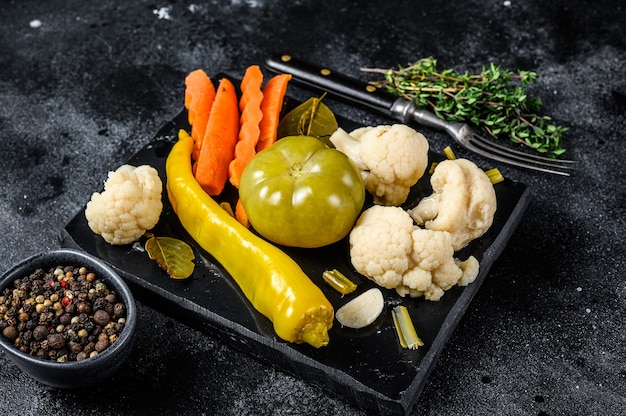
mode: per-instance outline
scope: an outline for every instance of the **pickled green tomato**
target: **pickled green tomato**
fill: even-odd
[[[260,235],[273,242],[281,245],[308,248],[321,247],[338,241],[350,232],[363,206],[365,195],[364,185],[359,171],[350,159],[339,151],[328,147],[317,138],[305,136],[291,136],[280,139],[271,147],[256,154],[247,165],[240,180],[239,195],[251,225]]]

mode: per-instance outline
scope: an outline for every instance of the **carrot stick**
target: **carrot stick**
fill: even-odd
[[[277,132],[284,99],[286,92],[288,83],[292,76],[289,74],[280,74],[273,77],[268,81],[263,89],[263,100],[261,104],[261,109],[263,113],[263,117],[260,124],[260,132],[259,141],[257,145],[257,152],[265,149],[269,147],[276,141]]]
[[[195,164],[195,176],[197,181],[208,194],[213,196],[221,193],[228,178],[228,166],[233,158],[234,150],[239,130],[239,115],[237,94],[233,85],[227,78],[222,78],[219,83],[210,114],[198,159]]]
[[[263,79],[263,75],[258,65],[252,65],[247,68],[241,82],[241,98],[239,103],[239,107],[241,112],[239,135],[234,154],[234,158],[229,166],[229,173],[230,181],[237,189],[239,186],[239,181],[244,168],[256,153],[256,146],[259,139],[260,130],[259,125],[263,116],[261,109],[261,103],[263,99],[263,94],[261,88]]]
[[[214,101],[216,92],[213,83],[206,73],[202,70],[198,69],[189,73],[185,79],[185,95],[184,104],[188,111],[188,120],[191,126],[191,135],[194,141],[194,147],[192,157],[197,160],[201,146],[212,105]]]

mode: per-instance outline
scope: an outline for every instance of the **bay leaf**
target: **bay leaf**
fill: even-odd
[[[188,244],[181,240],[169,237],[159,237],[153,236],[148,238],[145,244],[145,249],[151,259],[156,261],[168,274],[172,279],[185,279],[192,275],[195,266],[193,262],[195,257],[192,249]]]
[[[279,124],[277,137],[280,138],[290,136],[302,136],[302,135],[315,137],[321,140],[329,147],[334,147],[328,138],[337,130],[338,126],[334,113],[322,102],[322,98],[312,97],[296,107],[284,116]]]

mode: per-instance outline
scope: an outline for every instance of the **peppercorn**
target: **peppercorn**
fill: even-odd
[[[10,341],[13,342],[17,339],[18,335],[18,333],[17,329],[13,326],[7,326],[3,331],[2,333],[5,338]]]
[[[89,320],[89,316],[85,313],[80,313],[78,316],[79,319],[78,320],[80,324],[83,324]]]
[[[87,302],[86,302],[83,301],[78,303],[76,310],[79,314],[87,314],[91,313],[91,305]]]
[[[65,313],[59,317],[60,324],[65,325],[69,325],[71,320],[71,315],[67,313]]]
[[[64,332],[66,338],[71,341],[77,341],[79,338],[77,332],[79,331],[76,329],[74,329],[74,325],[71,325],[68,330]]]
[[[99,325],[105,325],[109,323],[110,321],[110,315],[104,310],[99,310],[94,313],[93,318],[95,323]]]
[[[95,345],[95,350],[99,352],[101,352],[103,351],[110,345],[109,341],[110,340],[106,338],[98,341]]]
[[[83,347],[80,342],[79,344],[78,342],[70,341],[69,345],[70,349],[71,352],[74,353],[78,354],[79,353],[83,350]]]
[[[96,311],[104,309],[106,304],[111,302],[107,302],[106,298],[104,298],[100,297],[95,300],[92,305],[93,310]]]
[[[120,303],[117,303],[114,305],[113,314],[116,318],[123,317],[124,317],[126,312],[124,304]]]
[[[32,340],[33,339],[33,335],[32,331],[28,330],[24,331],[21,331],[21,342],[25,344],[29,344]]]
[[[65,338],[60,334],[54,333],[47,336],[48,345],[52,348],[55,349],[59,349],[64,347],[65,345]]]
[[[32,332],[33,336],[36,341],[42,341],[48,337],[49,333],[49,332],[48,328],[42,325],[38,325],[40,326],[35,327],[33,331]]]
[[[104,310],[110,315],[113,315],[114,313],[114,305],[110,303],[106,302],[104,306]]]
[[[62,303],[67,303],[65,306],[65,312],[69,314],[73,314],[75,311],[75,305],[72,303],[70,298],[66,298],[69,299],[65,302],[62,301]]]
[[[93,342],[89,342],[89,343],[85,345],[84,350],[85,353],[90,354],[95,348],[95,343]]]
[[[48,324],[50,320],[50,316],[45,309],[40,313],[39,318],[39,322],[42,324]]]
[[[94,322],[90,320],[89,320],[83,324],[85,330],[89,331],[87,332],[92,332],[95,326]]]

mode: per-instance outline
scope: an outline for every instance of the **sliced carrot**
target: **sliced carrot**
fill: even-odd
[[[190,72],[185,79],[185,95],[184,104],[188,112],[188,120],[191,126],[191,135],[194,141],[194,147],[192,157],[197,160],[206,128],[213,102],[216,94],[214,86],[208,75],[203,70],[200,69]]]
[[[239,130],[239,114],[237,94],[233,84],[226,78],[222,78],[219,83],[211,110],[198,159],[195,164],[195,176],[197,181],[209,195],[217,195],[221,193],[228,178],[228,168],[233,156]]]
[[[229,166],[229,173],[230,181],[237,189],[239,186],[239,181],[242,173],[245,167],[255,154],[260,132],[259,124],[262,120],[263,114],[261,110],[261,103],[263,99],[262,87],[263,77],[260,67],[256,65],[252,65],[247,68],[241,82],[241,98],[239,103],[239,107],[241,112],[240,123],[240,129],[237,143],[235,148],[234,157]]]
[[[235,211],[234,215],[238,222],[239,222],[246,227],[249,228],[250,225],[248,217],[244,207],[241,201],[241,199],[238,199],[236,204],[235,207]]]
[[[260,132],[259,141],[257,145],[257,152],[265,149],[271,146],[276,140],[278,126],[288,83],[292,78],[291,74],[280,74],[273,77],[268,81],[263,89],[263,100],[261,104],[261,109],[263,113],[263,117],[260,124]]]

